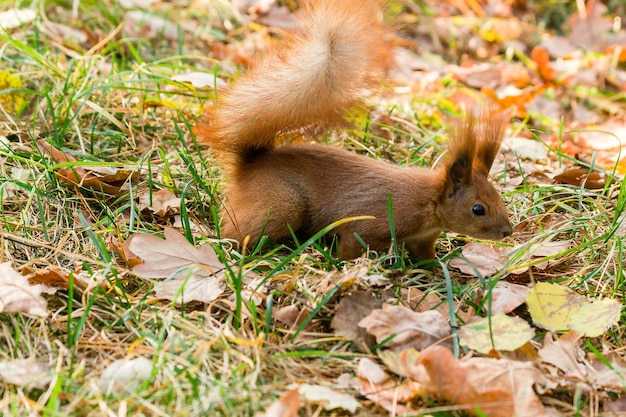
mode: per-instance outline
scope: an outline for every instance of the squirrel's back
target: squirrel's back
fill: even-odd
[[[206,111],[203,121],[196,126],[195,133],[201,141],[208,142],[220,157],[229,159],[228,168],[237,168],[258,153],[272,148],[281,137],[296,133],[319,133],[331,127],[343,124],[348,111],[364,102],[368,93],[375,89],[386,69],[391,66],[390,48],[386,43],[386,32],[381,22],[383,7],[379,0],[311,0],[304,3],[299,14],[300,27],[280,45],[270,49],[259,63],[240,77],[230,90],[222,93],[216,105]]]

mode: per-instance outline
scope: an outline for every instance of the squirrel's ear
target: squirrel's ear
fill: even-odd
[[[510,117],[510,111],[505,111],[488,110],[480,117],[477,129],[477,135],[476,156],[474,163],[477,170],[487,176],[503,141],[507,122]]]
[[[447,191],[448,196],[457,194],[458,191],[469,186],[473,183],[473,162],[472,164],[473,155],[464,154],[457,155],[447,168]]]
[[[469,186],[473,183],[473,168],[475,164],[476,148],[476,138],[475,119],[470,113],[456,124],[455,128],[450,138],[449,147],[445,165],[446,175],[446,187],[448,196],[456,194],[461,188]]]

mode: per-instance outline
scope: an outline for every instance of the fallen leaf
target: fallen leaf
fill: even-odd
[[[360,350],[367,351],[376,344],[375,338],[364,329],[358,325],[361,320],[370,314],[373,310],[380,309],[383,303],[382,300],[375,298],[371,292],[358,292],[342,298],[336,308],[335,315],[332,320],[331,325],[337,335],[352,341]]]
[[[561,285],[546,283],[537,283],[530,291],[527,301],[528,309],[534,323],[547,330],[553,331],[574,330],[589,337],[597,337],[601,335],[609,328],[618,322],[622,307],[620,301],[609,299],[597,300],[590,302],[569,288]]]
[[[387,304],[383,304],[382,309],[376,309],[358,323],[358,326],[364,328],[376,337],[377,344],[385,341],[385,347],[398,351],[410,348],[421,350],[451,335],[451,328],[446,318],[438,311],[415,312],[405,307]]]
[[[136,181],[139,175],[136,171],[114,167],[100,166],[89,166],[85,167],[78,165],[74,165],[69,168],[61,168],[57,170],[55,174],[59,181],[72,186],[85,188],[111,195],[121,195],[128,186],[129,180]],[[40,149],[50,157],[57,163],[61,164],[71,162],[77,162],[77,159],[72,155],[56,148],[46,140],[41,140],[37,142]]]
[[[516,157],[533,161],[548,161],[548,149],[544,144],[537,140],[533,140],[521,137],[506,137],[502,145],[503,151]]]
[[[591,362],[591,366],[594,372],[589,376],[595,385],[617,392],[623,393],[625,391],[626,379],[626,368],[621,360],[619,364],[614,361],[607,362],[595,359]]]
[[[225,268],[210,245],[204,245],[198,248],[189,243],[184,236],[172,228],[164,228],[164,239],[156,236],[145,234],[136,234],[130,237],[129,249],[143,260],[142,264],[136,266],[133,271],[146,278],[163,278],[173,276],[180,276],[184,277],[188,274],[187,269],[192,266],[200,266],[194,269],[194,274],[198,276],[222,276]]]
[[[46,363],[37,360],[32,357],[27,359],[22,359],[6,361],[7,360],[0,361],[0,378],[7,383],[19,386],[31,388],[45,389],[49,384],[51,380],[51,367]]]
[[[402,298],[411,309],[417,312],[422,312],[424,311],[435,310],[439,311],[446,316],[449,312],[449,306],[436,292],[432,291],[425,292],[415,287],[409,287],[407,288],[402,288]]]
[[[550,331],[560,331],[567,330],[572,316],[580,307],[585,301],[585,299],[569,288],[561,285],[540,282],[535,284],[531,290],[527,299],[528,309],[534,324]]]
[[[391,350],[386,350],[380,349],[376,352],[381,361],[386,365],[391,372],[397,375],[408,378],[412,375],[406,370],[406,362],[412,363],[416,362],[420,352],[412,348],[411,348],[398,352]]]
[[[518,317],[511,317],[501,313],[490,317],[482,318],[474,317],[459,329],[460,343],[464,346],[483,354],[488,354],[493,348],[497,351],[513,351],[519,348],[533,338],[535,334],[534,330],[529,326],[527,322]]]
[[[31,272],[27,275],[28,281],[31,283],[43,284],[54,288],[67,289],[69,286],[70,277],[68,272],[64,271],[60,268],[55,266],[47,266],[46,268]],[[78,285],[79,289],[82,286]]]
[[[482,358],[472,358],[458,361],[447,348],[440,346],[432,346],[421,353],[416,364],[407,364],[411,370],[420,368],[420,364],[425,368],[428,378],[424,385],[430,396],[442,399],[456,405],[463,406],[464,411],[474,415],[485,415],[491,417],[540,417],[547,416],[547,412],[532,388],[540,376],[539,372],[532,364],[504,359]],[[423,378],[422,373],[415,373],[415,378]]]
[[[173,81],[189,83],[195,88],[216,87],[223,87],[225,82],[216,76],[217,74],[213,72],[208,73],[202,72],[187,72],[189,73],[177,74],[171,77]]]
[[[183,235],[172,228],[165,228],[164,233],[165,239],[145,234],[137,234],[132,236],[128,246],[131,251],[144,261],[132,269],[137,275],[149,278],[169,278],[165,281],[154,285],[157,297],[170,300],[180,304],[188,302],[193,300],[208,303],[214,300],[223,293],[224,288],[221,279],[224,274],[225,267],[219,260],[216,253],[210,245],[203,245],[198,249],[188,242]]]
[[[293,389],[284,394],[269,407],[264,412],[256,413],[254,417],[297,417],[300,406],[300,402],[298,389]]]
[[[418,383],[407,378],[401,382],[396,381],[377,364],[368,358],[361,358],[358,365],[356,378],[350,376],[346,378],[351,386],[367,398],[389,412],[393,415],[406,415],[410,411],[406,404],[416,397],[425,393],[423,387]]]
[[[576,166],[554,176],[554,180],[558,181],[559,183],[572,185],[589,189],[601,189],[605,187],[608,181],[611,182],[607,175],[595,171],[591,171],[587,168],[582,166]]]
[[[155,192],[146,192],[140,195],[138,206],[140,210],[149,210],[160,217],[165,217],[169,215],[173,215],[180,212],[181,198],[176,196],[170,189],[163,189]]]
[[[0,27],[6,30],[18,27],[29,22],[34,21],[37,15],[35,11],[28,9],[10,9],[0,13]]]
[[[204,276],[198,276],[194,275],[194,269],[189,270],[190,275],[186,278],[179,275],[174,278],[167,279],[162,282],[154,283],[154,291],[157,298],[172,301],[177,304],[184,304],[192,301],[196,301],[204,303],[210,303],[224,293],[224,286],[220,281]]]
[[[317,404],[321,404],[325,410],[342,409],[354,413],[360,405],[358,401],[351,396],[347,394],[337,392],[325,386],[308,384],[300,384],[298,390],[301,396],[311,403]]]
[[[531,245],[523,244],[513,248],[509,247],[500,247],[479,242],[471,242],[465,245],[462,250],[463,258],[454,258],[449,261],[449,265],[468,275],[477,276],[477,272],[484,276],[492,275],[506,267],[508,255],[523,249],[523,262],[528,263],[533,261],[533,267],[540,270],[545,270],[558,264],[567,258],[556,258],[555,255],[570,249],[572,244],[571,240],[564,241],[555,241],[535,242]],[[509,268],[511,273],[516,274],[522,274],[528,270],[528,266],[520,265],[518,262],[519,267],[514,266]],[[539,262],[542,258],[552,258],[543,262]]]
[[[30,285],[27,278],[16,271],[11,266],[11,262],[4,262],[0,264],[0,313],[5,312],[10,313],[15,312],[19,312],[34,316],[45,317],[48,315],[47,304],[46,300],[41,296],[43,289],[43,285]]]
[[[556,339],[550,332],[545,335],[543,348],[539,349],[538,354],[542,362],[556,367],[563,372],[564,376],[568,378],[574,378],[579,381],[585,380],[587,375],[586,365],[582,362],[584,358],[584,353],[580,346],[580,340],[583,335],[572,332],[568,332]]]
[[[152,362],[144,357],[139,357],[131,360],[127,359],[116,360],[108,366],[97,380],[97,384],[100,389],[108,394],[115,393],[133,393],[139,386],[143,382],[151,376],[153,368]]]
[[[462,254],[466,260],[459,258],[454,258],[449,261],[450,266],[458,269],[462,272],[469,275],[477,276],[477,271],[483,276],[491,275],[504,268],[506,264],[502,259],[510,252],[510,248],[501,247],[475,242],[470,242],[463,247]]]
[[[622,308],[622,304],[619,300],[604,298],[606,299],[596,300],[591,303],[587,302],[583,303],[578,310],[572,314],[570,322],[568,326],[571,329],[588,337],[598,337],[605,333],[609,328],[617,324],[619,320]]]
[[[510,313],[525,302],[531,289],[525,285],[512,284],[505,281],[498,281],[491,291],[491,305],[486,301],[483,308],[493,315],[500,313]]]

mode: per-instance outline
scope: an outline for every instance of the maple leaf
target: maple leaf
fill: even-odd
[[[193,300],[207,303],[212,301],[224,292],[223,284],[219,279],[223,277],[226,269],[211,246],[207,245],[196,248],[186,240],[184,236],[172,228],[165,228],[164,233],[165,239],[145,234],[137,234],[131,237],[128,248],[144,262],[134,267],[133,271],[140,276],[148,278],[168,278],[165,282],[154,285],[158,297],[181,303],[189,302]]]
[[[11,266],[11,262],[0,263],[0,312],[20,312],[35,316],[44,317],[48,316],[47,304],[46,300],[41,296],[44,288],[42,285],[30,285],[26,277],[14,270]]]

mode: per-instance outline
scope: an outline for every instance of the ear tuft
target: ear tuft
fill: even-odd
[[[450,193],[455,194],[463,187],[467,187],[473,183],[473,167],[475,162],[476,148],[476,133],[475,118],[468,114],[465,118],[458,122],[454,131],[450,139],[448,153],[446,160],[447,181]]]
[[[476,139],[476,156],[474,160],[474,167],[487,177],[492,166],[496,156],[504,139],[506,127],[510,116],[510,111],[498,111],[494,109],[486,109],[479,118],[478,124],[475,129]]]

